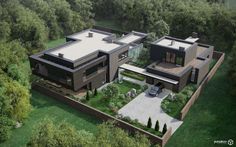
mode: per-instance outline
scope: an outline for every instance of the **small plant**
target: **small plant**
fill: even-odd
[[[121,99],[125,99],[125,95],[123,94],[119,94],[119,98]]]
[[[87,91],[86,96],[86,100],[89,101],[90,97],[89,91]]]
[[[151,118],[149,117],[147,124],[147,128],[151,128],[152,126]]]
[[[157,119],[155,126],[155,131],[159,131],[159,121]]]
[[[142,91],[144,91],[148,89],[148,85],[143,85],[142,87]]]
[[[162,132],[163,136],[166,132],[167,130],[167,125],[165,124],[164,124]]]
[[[109,84],[108,86],[102,89],[102,91],[105,97],[108,98],[112,98],[118,96],[119,92],[119,87],[117,87],[117,86],[113,84]]]
[[[97,96],[98,92],[97,93],[97,88],[95,88],[94,91],[94,96]]]

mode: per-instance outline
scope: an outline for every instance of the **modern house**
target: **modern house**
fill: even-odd
[[[49,49],[29,57],[32,70],[32,73],[39,76],[56,83],[64,86],[75,91],[82,89],[92,89],[97,88],[108,82],[113,81],[118,75],[118,67],[123,64],[129,62],[132,56],[142,44],[139,44],[147,35],[143,33],[136,32],[132,32],[117,39],[115,34],[93,29],[88,29],[83,31],[66,37],[66,43],[62,45],[55,48]]]
[[[175,92],[178,92],[184,88],[188,83],[192,83],[199,84],[204,78],[207,74],[209,70],[209,65],[212,58],[213,52],[214,47],[212,46],[198,43],[194,42],[198,40],[193,34],[193,37],[190,37],[185,40],[175,38],[167,36],[165,36],[151,43],[150,54],[150,58],[153,62],[152,64],[143,69],[135,67],[125,64],[119,67],[120,68],[141,74],[146,76],[146,82],[150,84],[156,84],[160,82],[165,86],[165,88],[169,89]]]

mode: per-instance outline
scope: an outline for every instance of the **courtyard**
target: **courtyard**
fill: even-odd
[[[171,92],[170,90],[164,89],[162,93],[156,97],[152,97],[148,95],[148,90],[145,91],[138,95],[138,96],[123,107],[120,110],[119,108],[118,114],[122,115],[124,117],[129,117],[133,120],[137,119],[141,124],[146,125],[147,125],[148,119],[150,117],[152,121],[152,128],[154,128],[156,120],[158,120],[159,121],[160,129],[163,128],[163,127],[166,122],[167,126],[172,128],[172,134],[178,129],[183,122],[176,119],[172,117],[167,114],[162,110],[161,105],[162,100],[166,98]]]

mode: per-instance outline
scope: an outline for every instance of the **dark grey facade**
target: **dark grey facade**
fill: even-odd
[[[83,31],[66,37],[66,42],[65,44],[52,49],[47,50],[31,56],[29,57],[30,63],[32,69],[32,73],[43,78],[54,82],[70,89],[77,91],[81,89],[94,89],[99,87],[106,83],[114,80],[117,76],[118,67],[122,64],[127,62],[131,59],[128,56],[128,52],[130,44],[134,44],[138,42],[146,37],[146,35],[141,33],[135,32],[131,32],[136,34],[134,35],[140,35],[140,39],[135,40],[128,43],[124,43],[117,40],[115,35],[110,33],[98,30],[90,29],[84,31],[88,31],[96,33],[99,35],[106,35],[109,37],[103,38],[104,44],[114,43],[120,46],[115,48],[110,51],[105,52],[101,50],[97,50],[75,60],[71,60],[63,57],[63,54],[58,56],[51,53],[53,51],[59,50],[65,47],[69,47],[74,44],[80,43],[80,40],[73,37],[85,32]],[[86,36],[92,38],[91,33]],[[81,52],[75,52],[79,54]]]
[[[172,84],[162,80],[148,77],[146,81],[150,84],[155,84],[159,82],[163,83],[167,89],[170,89],[176,92],[180,91],[189,83],[201,84],[201,82],[207,74],[209,70],[209,66],[212,58],[214,47],[209,45],[200,44],[195,42],[191,42],[167,36],[165,36],[151,44],[150,55],[151,60],[155,62],[150,65],[146,68],[146,71],[163,77],[178,81],[178,84]],[[170,43],[165,45],[157,43],[165,39],[169,41],[171,40],[175,41]],[[178,42],[181,46],[181,43],[187,44],[188,48],[186,48],[179,46],[174,48],[175,42]],[[166,65],[164,67],[161,65]]]

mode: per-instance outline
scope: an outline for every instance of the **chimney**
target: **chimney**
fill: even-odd
[[[181,47],[180,45],[179,50],[180,51],[185,51],[185,47]]]
[[[93,33],[91,32],[89,32],[88,35],[88,37],[91,37],[89,38],[93,37]]]
[[[60,53],[58,53],[58,56],[61,58],[65,57],[64,56],[64,54]]]
[[[175,40],[171,40],[171,44],[169,45],[173,46],[175,44]]]
[[[197,38],[198,37],[198,33],[194,32],[192,32],[192,38]]]

